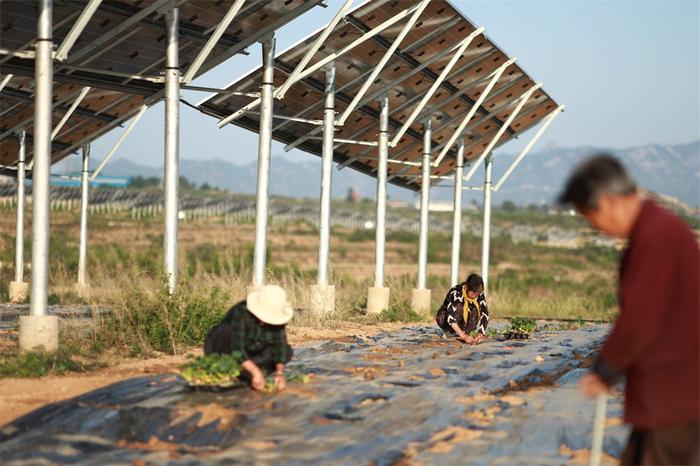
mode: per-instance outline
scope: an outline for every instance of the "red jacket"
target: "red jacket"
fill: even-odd
[[[597,371],[626,375],[625,404],[625,421],[643,429],[686,423],[700,419],[700,357],[699,352],[700,330],[700,251],[694,235],[680,218],[647,199],[644,204],[636,221],[626,250],[621,261],[619,291],[620,313],[603,348]]]

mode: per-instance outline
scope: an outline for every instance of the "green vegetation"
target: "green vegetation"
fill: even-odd
[[[12,351],[0,352],[0,376],[19,375],[20,366],[27,366],[26,373],[40,375],[96,367],[97,355],[142,356],[160,353],[179,354],[201,345],[207,332],[233,304],[244,299],[250,282],[253,253],[253,226],[248,224],[225,227],[221,217],[182,223],[179,284],[173,296],[168,294],[162,269],[162,220],[158,218],[132,220],[127,212],[91,215],[88,265],[91,296],[83,299],[74,292],[78,253],[78,212],[60,212],[52,215],[49,304],[82,304],[110,307],[111,315],[98,319],[86,333],[62,335],[62,343],[70,342],[74,350],[57,354],[53,360],[47,355],[20,355]],[[304,222],[270,226],[266,281],[284,286],[297,313],[290,325],[337,329],[348,322],[367,324],[390,322],[431,322],[449,287],[450,234],[433,232],[429,239],[429,273],[426,284],[432,291],[432,313],[422,316],[411,309],[410,296],[416,284],[417,236],[414,232],[387,232],[387,286],[391,288],[390,308],[379,315],[366,315],[367,287],[373,284],[374,230],[334,228],[331,243],[331,281],[336,287],[336,311],[321,318],[308,312],[310,300],[309,287],[316,282],[317,252],[316,228]],[[533,224],[539,229],[557,225],[567,228],[586,229],[581,217],[547,214],[538,208],[522,209],[494,211],[494,223],[506,233],[492,237],[491,262],[487,300],[492,318],[570,319],[593,320],[611,320],[616,312],[616,274],[619,252],[611,248],[588,246],[577,249],[558,249],[541,244],[513,243],[507,233],[510,225]],[[11,214],[0,219],[0,301],[8,300],[8,284],[13,278],[14,246],[14,224]],[[480,270],[481,238],[467,231],[462,235],[462,278]],[[30,247],[25,247],[26,274],[30,269]],[[481,222],[478,212],[464,215],[471,222]],[[414,210],[406,210],[405,215],[416,215]]]
[[[242,355],[237,352],[229,354],[220,354],[216,353],[193,359],[182,367],[182,376],[191,386],[198,386],[202,385],[209,386],[227,387],[236,384],[241,373]]]
[[[508,327],[504,329],[503,333],[509,332],[531,334],[536,330],[536,323],[534,319],[528,318],[523,318],[515,317],[510,319],[510,323]]]
[[[425,316],[419,314],[409,307],[404,306],[400,307],[395,306],[384,310],[380,315],[380,321],[385,322],[420,322],[425,320]]]
[[[67,372],[84,372],[103,366],[94,360],[81,355],[81,351],[71,346],[64,347],[53,353],[48,353],[44,351],[23,352],[13,351],[0,352],[0,377],[8,377],[31,378],[49,375],[61,375]]]
[[[157,177],[150,177],[134,176],[129,181],[128,187],[131,188],[143,189],[144,188],[155,188],[161,186],[161,178]]]

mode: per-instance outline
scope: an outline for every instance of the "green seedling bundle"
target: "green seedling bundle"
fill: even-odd
[[[238,383],[241,372],[242,356],[239,352],[234,352],[230,354],[221,354],[215,353],[193,359],[182,367],[181,375],[187,381],[190,386],[205,386],[230,387]]]
[[[515,317],[511,319],[510,325],[503,330],[503,336],[507,339],[527,339],[536,329],[536,323],[534,319],[528,318]]]

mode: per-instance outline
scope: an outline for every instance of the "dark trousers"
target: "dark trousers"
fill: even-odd
[[[232,353],[231,340],[231,327],[227,322],[222,322],[209,333],[205,340],[204,351],[207,355],[212,353],[227,354]],[[249,353],[249,359],[261,369],[269,373],[274,372],[276,363],[273,359],[272,347],[268,346],[258,353]],[[287,360],[284,362],[285,364],[291,360],[293,353],[291,346],[287,345]]]
[[[700,465],[700,421],[695,421],[687,424],[644,430],[633,430],[621,458],[621,465]]]

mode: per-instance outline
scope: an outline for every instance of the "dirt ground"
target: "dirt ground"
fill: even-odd
[[[146,359],[124,360],[95,371],[84,373],[71,373],[60,376],[48,376],[34,379],[26,378],[10,378],[0,379],[0,427],[46,404],[53,403],[72,398],[126,379],[146,375],[178,373],[179,367],[186,362],[186,354],[173,356],[167,355]],[[293,327],[288,329],[288,338],[291,345],[299,345],[312,342],[331,340],[343,342],[355,336],[366,337],[379,333],[405,327],[411,325],[403,323],[387,323],[371,325],[344,323],[342,327],[331,329],[322,329],[307,327]],[[201,350],[193,350],[188,353],[199,354]]]

